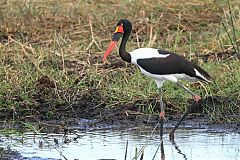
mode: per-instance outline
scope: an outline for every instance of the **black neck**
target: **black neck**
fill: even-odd
[[[127,30],[129,31],[124,32],[120,46],[119,50],[119,54],[122,59],[127,62],[131,63],[131,56],[126,50],[126,44],[131,32],[131,30]]]

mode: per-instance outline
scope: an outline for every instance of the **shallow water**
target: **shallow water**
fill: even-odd
[[[144,155],[143,160],[147,160],[152,159],[159,146],[159,131],[155,131],[151,136],[152,128],[146,129],[111,130],[80,131],[77,130],[73,133],[68,134],[64,139],[63,134],[47,134],[35,135],[29,132],[25,133],[21,136],[17,135],[7,135],[9,136],[0,135],[0,147],[9,147],[14,150],[17,150],[23,157],[35,157],[31,159],[41,160],[47,158],[60,159],[64,159],[64,157],[70,160],[75,159],[86,160],[113,159],[124,160],[126,143],[128,140],[128,145],[127,160],[130,160],[134,158],[136,147],[139,151],[144,146]],[[186,130],[180,129],[176,131],[175,138],[175,144],[169,141],[167,131],[163,137],[165,157],[166,160],[206,160],[210,159],[223,160],[240,160],[240,136],[236,133],[219,133],[203,129]],[[159,149],[155,158],[156,159],[160,160],[160,153]],[[40,143],[38,143],[42,141],[42,147]]]

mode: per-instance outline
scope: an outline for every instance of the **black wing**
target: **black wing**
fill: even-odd
[[[181,74],[183,73],[190,76],[191,77],[195,77],[202,80],[209,81],[210,77],[210,75],[200,67],[186,60],[182,57],[172,52],[165,51],[161,50],[158,50],[159,54],[165,55],[168,54],[170,55],[165,58],[157,58],[139,59],[137,60],[137,64],[141,67],[148,72],[152,74],[162,75],[171,74]],[[199,73],[203,75],[203,77],[206,77],[206,79],[204,79],[201,77],[197,76],[195,71],[194,69],[198,70]]]

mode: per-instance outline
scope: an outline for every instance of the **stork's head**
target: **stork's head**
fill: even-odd
[[[126,19],[121,19],[117,24],[117,26],[113,36],[112,35],[112,40],[108,46],[108,47],[103,57],[103,61],[107,60],[106,59],[110,54],[115,47],[116,49],[117,43],[119,40],[124,34],[125,33],[128,31],[131,31],[132,27],[132,26],[131,22]]]

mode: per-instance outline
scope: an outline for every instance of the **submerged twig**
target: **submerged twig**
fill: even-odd
[[[144,149],[141,155],[140,160],[143,160],[144,153]]]
[[[127,140],[125,152],[125,156],[124,160],[128,159],[127,158],[128,145],[128,140]]]
[[[30,129],[35,133],[33,134],[38,133],[45,142],[47,142],[48,145],[52,147],[66,160],[68,160],[62,153],[62,152],[58,150],[58,148],[54,146],[42,135],[40,131],[39,131],[33,126],[27,123],[20,121],[20,122]],[[40,144],[38,144],[42,146],[42,141],[39,141]]]
[[[153,135],[153,134],[156,130],[157,126],[159,125],[159,121],[155,126],[149,137],[149,139],[151,139]],[[141,154],[144,150],[145,146],[142,146],[140,150],[139,150],[137,154],[140,155],[140,152]],[[132,159],[134,160],[134,158]]]
[[[153,160],[154,160],[156,156],[161,144],[159,144],[157,150],[156,150],[154,155],[152,159]]]

